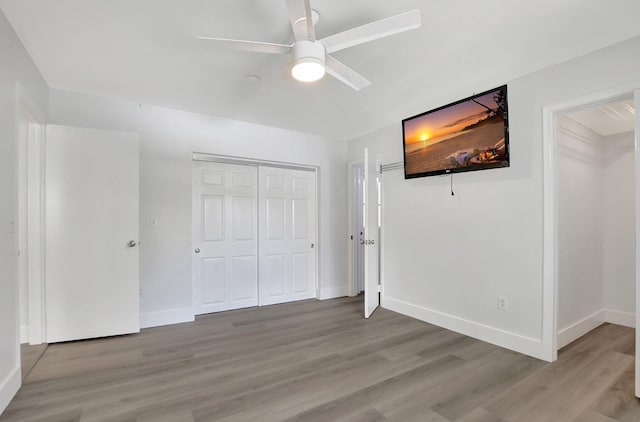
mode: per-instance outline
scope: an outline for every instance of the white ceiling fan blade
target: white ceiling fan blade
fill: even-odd
[[[288,54],[293,46],[294,45],[288,45],[272,43],[254,41],[240,40],[220,38],[199,36],[195,38],[202,40],[213,41],[217,44],[224,47],[237,50],[274,54]]]
[[[371,82],[350,68],[331,56],[327,55],[325,61],[326,72],[335,78],[356,90],[359,91],[365,88],[371,84]]]
[[[351,29],[325,38],[319,41],[326,46],[327,54],[342,50],[347,48],[406,31],[418,28],[421,24],[421,17],[420,10],[417,9],[383,19]]]
[[[310,0],[286,0],[290,20],[294,35],[295,41],[305,40],[314,41],[316,40],[313,22]]]

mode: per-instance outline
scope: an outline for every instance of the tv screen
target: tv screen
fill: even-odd
[[[405,179],[434,175],[470,171],[509,166],[508,112],[507,99],[507,86],[505,85],[403,120],[403,139]]]

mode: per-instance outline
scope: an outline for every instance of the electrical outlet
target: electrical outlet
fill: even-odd
[[[498,309],[503,310],[507,310],[508,308],[508,302],[507,298],[503,296],[499,296],[498,299]]]

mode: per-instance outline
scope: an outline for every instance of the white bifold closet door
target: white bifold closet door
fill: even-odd
[[[311,171],[284,169],[280,168],[260,167],[260,193],[259,197],[260,209],[260,305],[266,305],[307,299],[316,297],[316,179],[316,173]]]
[[[193,244],[194,310],[200,314],[314,298],[316,294],[316,176],[315,171],[198,161],[194,161]]]
[[[258,306],[258,243],[257,196],[258,175],[257,167],[253,166],[194,161],[193,220],[193,266],[195,314],[202,314],[254,306]]]
[[[138,165],[139,158],[138,135],[108,131],[49,125],[46,129],[46,338],[49,343],[139,332],[139,268],[138,249],[139,223],[138,204],[139,200]]]

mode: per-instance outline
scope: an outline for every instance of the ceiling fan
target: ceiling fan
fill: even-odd
[[[335,34],[319,40],[316,37],[314,26],[319,18],[318,13],[311,8],[310,0],[286,0],[291,24],[295,41],[291,44],[282,44],[201,36],[196,38],[212,41],[229,48],[253,52],[288,55],[292,56],[293,66],[291,72],[295,79],[305,82],[313,82],[323,77],[325,72],[354,89],[358,91],[370,85],[368,80],[329,54],[357,45],[420,27],[421,23],[421,15],[418,9],[389,17]]]

